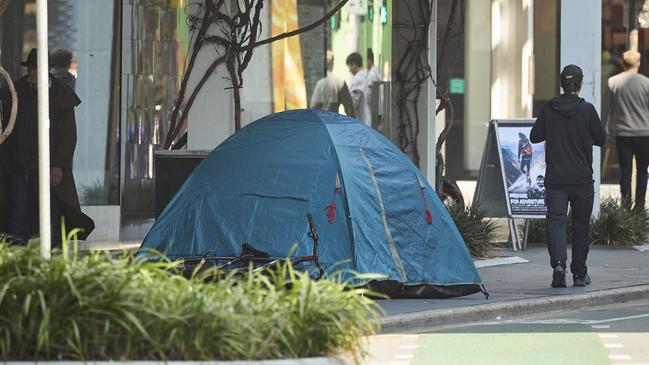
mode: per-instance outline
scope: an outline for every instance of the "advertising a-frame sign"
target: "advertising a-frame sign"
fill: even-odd
[[[545,195],[545,143],[532,144],[529,137],[535,119],[508,119],[506,120],[494,120],[490,122],[473,201],[473,206],[482,209],[488,217],[508,219],[513,250],[524,249],[526,245],[529,219],[544,219],[546,214]],[[515,219],[526,219],[526,227],[523,242],[519,239]]]

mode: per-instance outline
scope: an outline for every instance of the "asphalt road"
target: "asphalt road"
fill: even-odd
[[[553,312],[524,318],[502,319],[498,321],[429,329],[428,333],[414,334],[397,334],[372,337],[369,342],[369,356],[364,363],[375,365],[413,365],[448,364],[469,365],[474,364],[487,365],[494,364],[503,365],[510,364],[595,365],[604,364],[649,365],[649,299],[601,307],[596,307],[570,312]]]

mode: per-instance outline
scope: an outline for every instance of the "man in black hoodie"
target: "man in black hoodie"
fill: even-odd
[[[553,274],[552,287],[566,287],[565,273],[567,257],[565,220],[569,203],[572,211],[572,261],[570,266],[573,277],[573,286],[584,286],[590,284],[591,280],[587,272],[586,262],[590,243],[590,217],[592,213],[594,199],[592,146],[604,146],[606,136],[599,117],[593,105],[578,96],[582,86],[583,78],[582,70],[577,65],[567,65],[561,73],[561,84],[564,94],[556,97],[542,108],[529,137],[533,143],[546,142],[546,178],[545,176],[547,215],[547,240]]]

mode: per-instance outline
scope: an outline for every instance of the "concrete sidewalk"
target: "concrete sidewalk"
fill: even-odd
[[[567,276],[568,288],[555,289],[550,287],[551,272],[547,250],[543,247],[533,246],[524,251],[513,252],[506,250],[495,251],[495,255],[501,257],[517,256],[530,262],[510,265],[485,267],[478,269],[490,296],[488,300],[480,293],[456,299],[434,300],[385,300],[379,302],[385,313],[382,322],[384,332],[421,329],[427,325],[466,322],[481,318],[485,320],[493,320],[502,315],[528,314],[561,309],[634,299],[638,297],[649,297],[649,251],[642,252],[632,248],[617,248],[613,249],[596,247],[591,250],[588,261],[589,273],[593,281],[590,286],[578,288],[572,287],[572,276]]]

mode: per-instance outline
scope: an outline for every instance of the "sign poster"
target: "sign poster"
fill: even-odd
[[[501,171],[507,198],[509,217],[531,218],[536,217],[544,217],[547,210],[545,204],[545,147],[545,143],[532,144],[530,140],[530,134],[533,124],[528,121],[515,121],[501,122],[495,121],[495,127],[499,149]]]

